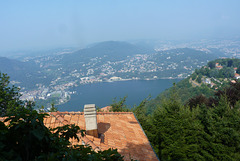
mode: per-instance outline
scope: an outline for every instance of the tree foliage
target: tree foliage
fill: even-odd
[[[202,74],[199,74],[197,78],[197,82],[200,83],[202,82]]]
[[[116,97],[115,99],[114,97],[113,103],[109,106],[113,107],[111,109],[112,112],[122,112],[126,111],[124,112],[130,111],[127,107],[125,103],[126,103],[126,100],[127,96],[122,97],[124,98],[120,98],[119,102]]]
[[[214,105],[218,105],[221,98],[222,97],[226,97],[227,101],[228,101],[230,106],[233,107],[234,107],[236,103],[240,100],[240,82],[235,82],[237,83],[230,83],[230,86],[226,87],[221,90],[218,90],[213,96],[208,98],[205,96],[201,94],[202,95],[198,95],[189,99],[187,103],[191,108],[198,106],[196,105],[200,105],[204,104],[209,107],[214,107]]]
[[[150,116],[147,106],[146,108],[146,105],[150,99],[150,96],[148,97],[142,101],[139,105],[134,107],[132,111],[133,111],[141,125],[145,132],[148,136],[149,137],[151,137],[151,130],[152,126],[150,122],[151,118],[151,114]]]
[[[159,157],[162,161],[169,160],[211,160],[215,161],[222,160],[239,160],[240,156],[240,97],[239,93],[240,83],[237,82],[229,87],[219,91],[212,97],[208,97],[201,95],[191,98],[184,106],[178,98],[178,91],[176,87],[171,89],[169,97],[162,98],[161,102],[158,107],[151,116],[149,115],[142,120],[142,115],[138,115],[140,123],[144,125],[143,127],[147,135]],[[146,122],[148,123],[146,127]]]
[[[240,67],[239,65],[236,71],[236,73],[240,74]]]
[[[202,67],[201,69],[196,70],[197,75],[198,74],[201,74],[208,77],[221,78],[233,78],[234,76],[234,69],[232,68],[239,67],[240,61],[239,59],[216,59],[216,60],[209,62],[206,67]],[[217,69],[215,65],[216,63],[220,63],[218,64],[222,66],[222,68],[218,69]],[[238,73],[238,70],[237,71]]]
[[[197,74],[195,73],[193,73],[192,76],[192,80],[195,80],[197,78]]]
[[[15,110],[21,108],[24,102],[20,100],[20,96],[19,89],[17,87],[9,85],[10,81],[9,80],[9,76],[6,74],[0,72],[0,116],[3,116],[7,113],[13,110]]]
[[[58,110],[54,103],[52,101],[51,105],[51,109],[50,107],[49,112],[54,112],[58,111]]]

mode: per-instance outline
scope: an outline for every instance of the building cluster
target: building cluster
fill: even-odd
[[[33,90],[24,91],[20,92],[22,96],[20,98],[21,100],[25,100],[32,101],[41,100],[54,99],[54,101],[56,104],[60,104],[66,102],[71,98],[71,94],[72,94],[76,93],[74,91],[72,92],[68,91],[68,88],[64,88],[66,87],[64,85],[60,85],[51,87],[45,87],[43,84],[42,86],[38,86],[38,88]],[[58,102],[55,102],[56,101]]]
[[[236,80],[239,79],[240,79],[240,74],[237,73],[237,67],[235,67],[233,68],[234,72],[234,77],[232,78],[228,78],[220,79],[222,80],[213,77],[209,78],[205,76],[204,75],[202,79],[202,83],[203,83],[210,86],[211,88],[215,87],[215,89],[218,89],[218,87],[216,87],[216,83],[221,84],[221,85],[225,82],[229,82],[229,81],[233,83],[236,83]],[[223,69],[223,67],[220,63],[216,63],[215,66],[216,69],[219,70]],[[191,81],[193,84],[193,82],[195,83],[197,82]],[[205,65],[204,68],[207,68]],[[200,84],[197,85],[200,86]]]

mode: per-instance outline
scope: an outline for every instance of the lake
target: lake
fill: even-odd
[[[70,101],[64,104],[57,106],[60,111],[82,111],[85,104],[96,104],[97,107],[104,107],[110,105],[115,97],[118,100],[127,95],[126,105],[131,109],[134,105],[138,105],[141,101],[151,95],[151,98],[155,98],[159,94],[165,90],[173,85],[173,83],[177,83],[181,79],[161,79],[159,80],[137,80],[129,81],[107,82],[103,82],[99,83],[82,85],[72,89],[74,91],[77,93],[72,95]]]

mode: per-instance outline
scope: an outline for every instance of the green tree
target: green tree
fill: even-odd
[[[49,112],[54,112],[58,111],[57,107],[55,107],[55,105],[52,101],[51,105],[51,109],[50,107]]]
[[[210,68],[211,69],[215,68],[215,62],[214,61],[210,61],[208,64],[208,65]]]
[[[133,111],[142,127],[147,135],[150,137],[149,135],[152,133],[149,133],[150,130],[152,126],[151,125],[149,121],[150,121],[150,115],[148,113],[146,105],[148,102],[150,98],[150,96],[148,97],[142,101],[139,105],[133,108]]]
[[[197,78],[197,74],[195,73],[193,73],[192,76],[192,80],[195,80]]]
[[[197,119],[198,109],[189,110],[191,109],[180,104],[180,102],[175,99],[177,97],[172,97],[169,99],[165,100],[159,108],[154,112],[152,120],[152,131],[151,131],[154,135],[151,141],[161,160],[202,160],[205,158],[201,154],[201,149],[199,144],[202,140],[203,136],[203,127]]]
[[[218,78],[218,73],[219,73],[218,69],[212,69],[211,71],[210,69],[209,76],[210,77]]]
[[[234,76],[234,72],[233,68],[229,67],[223,67],[223,69],[221,69],[219,73],[220,73],[219,78],[233,78]]]
[[[200,83],[202,82],[202,74],[199,74],[197,78],[197,82]]]
[[[226,97],[222,96],[220,100],[219,99],[219,104],[213,108],[202,108],[201,111],[202,111],[199,117],[204,127],[205,136],[205,140],[209,142],[209,144],[206,144],[204,150],[205,148],[208,152],[209,156],[212,156],[210,160],[238,160],[240,156],[239,147],[240,149],[240,124],[239,126],[240,120],[240,113],[238,108],[231,108],[229,102],[228,102]]]
[[[38,111],[41,113],[45,112],[45,107],[42,105],[43,106],[39,107]]]
[[[198,95],[193,97],[188,100],[187,104],[191,109],[203,104],[208,105],[209,101],[208,98],[201,94],[202,95]]]
[[[240,74],[240,66],[239,66],[236,71],[236,73]]]
[[[218,90],[215,94],[215,99],[218,105],[218,103],[221,97],[223,97],[223,96],[227,98],[227,101],[231,104],[229,105],[233,108],[235,106],[236,102],[238,102],[240,99],[240,82],[235,82],[237,83],[231,83],[230,86],[227,87],[222,90]]]
[[[182,105],[178,98],[178,88],[175,87],[170,90],[170,97],[162,98],[157,109],[155,110],[153,115],[147,117],[147,126],[143,126],[146,133],[154,148],[161,160],[234,160],[238,160],[240,153],[239,149],[240,135],[240,93],[239,95],[240,87],[240,83],[232,84],[223,90],[219,90],[214,97],[208,97],[201,95],[194,97],[188,101],[187,105]]]
[[[111,111],[114,112],[120,112],[129,111],[129,109],[127,109],[127,107],[125,103],[126,103],[126,100],[127,96],[122,97],[124,98],[120,98],[120,99],[118,102],[116,98],[114,98],[112,105],[111,103],[112,108]]]
[[[17,109],[21,108],[24,103],[24,102],[20,100],[20,96],[21,96],[19,92],[20,89],[14,86],[10,86],[9,83],[10,83],[9,78],[10,77],[5,74],[0,72],[0,116],[4,116],[7,113],[13,110],[17,110]]]
[[[228,67],[232,67],[233,65],[233,60],[231,58],[229,61],[228,59],[227,66]]]

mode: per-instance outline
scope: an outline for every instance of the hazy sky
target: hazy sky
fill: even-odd
[[[99,41],[116,40],[156,39],[165,40],[179,40],[207,38],[217,38],[239,36],[240,32],[240,0],[143,0],[78,0],[74,1],[66,0],[42,0],[38,1],[10,0],[0,0],[0,51],[8,50],[27,49],[42,49],[67,46],[80,46]]]

